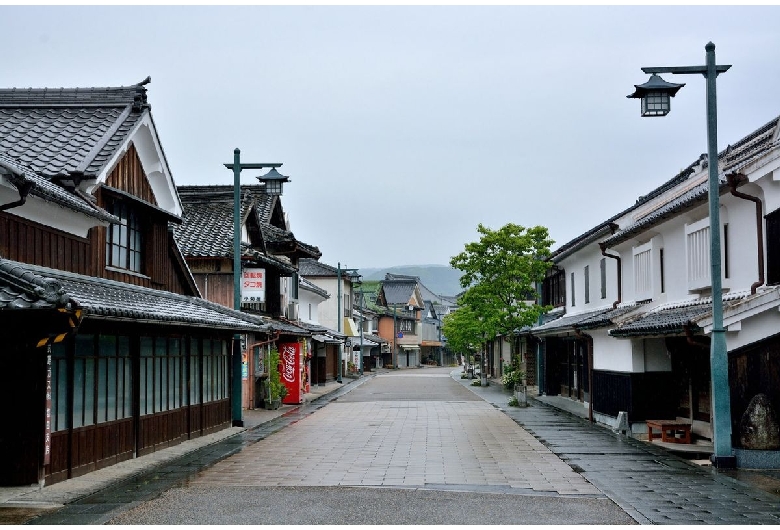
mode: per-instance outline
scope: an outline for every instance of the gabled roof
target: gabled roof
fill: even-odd
[[[18,190],[27,188],[30,194],[43,200],[105,222],[119,222],[119,219],[93,203],[87,195],[67,191],[63,188],[36,174],[16,160],[0,151],[0,174]]]
[[[95,178],[140,118],[143,110],[149,108],[144,85],[140,83],[128,87],[36,89],[0,89],[0,150],[29,167],[37,174],[50,178],[78,173]]]
[[[95,277],[81,275],[69,272],[31,265],[0,258],[0,292],[11,293],[16,292],[16,302],[7,303],[5,308],[23,305],[30,302],[24,296],[38,299],[38,304],[44,303],[54,307],[70,303],[83,310],[85,317],[120,321],[129,320],[154,324],[169,324],[200,327],[207,326],[217,329],[259,331],[264,330],[257,324],[246,319],[243,313],[226,308],[218,304],[202,299]],[[35,296],[29,295],[32,288]]]
[[[394,278],[392,274],[387,274],[385,280],[382,281],[382,290],[385,303],[391,306],[396,305],[402,305],[409,304],[410,300],[419,294],[418,281],[417,277],[402,277]]]
[[[175,236],[187,258],[199,257],[210,257],[233,258],[233,186],[179,186],[178,191],[184,208],[181,226],[175,228]],[[241,186],[240,202],[241,208],[240,217],[248,226],[250,217],[259,228],[265,257],[272,258],[276,250],[284,254],[290,248],[302,255],[319,257],[320,253],[316,247],[297,241],[292,232],[270,225],[271,212],[276,206],[276,197],[270,197],[264,193],[261,186]],[[289,263],[279,267],[292,271],[296,270]],[[253,252],[260,252],[255,248]]]
[[[299,288],[307,290],[316,294],[326,299],[330,298],[330,294],[326,290],[319,287],[312,283],[302,276],[299,275]]]
[[[315,259],[307,258],[299,259],[299,273],[301,276],[312,277],[330,277],[337,278],[339,274],[339,268],[320,262]],[[357,279],[357,275],[350,275],[346,269],[342,268],[340,273],[343,280]]]
[[[147,99],[145,84],[151,82],[148,78],[138,84],[122,87],[86,88],[52,88],[0,89],[0,152],[37,175],[55,184],[62,183],[69,193],[93,193],[96,186],[103,185],[110,172],[132,143],[135,147],[159,207],[175,216],[180,215],[180,204],[164,152],[159,142]]]
[[[727,189],[726,174],[738,172],[778,145],[778,130],[780,126],[780,116],[772,120],[735,143],[730,145],[718,154],[721,194]],[[608,229],[615,230],[613,223],[622,217],[664,195],[702,172],[708,165],[707,154],[702,154],[694,162],[671,179],[649,193],[638,198],[635,204],[560,247],[552,253],[551,260],[558,261],[587,245],[596,241],[606,235]],[[607,247],[616,245],[638,233],[662,222],[669,217],[694,208],[707,201],[708,182],[704,181],[681,195],[659,205],[648,212],[645,216],[630,224],[603,240]]]

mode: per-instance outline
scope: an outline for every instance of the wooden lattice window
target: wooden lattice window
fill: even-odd
[[[106,241],[106,265],[139,273],[143,273],[143,254],[142,250],[143,244],[142,224],[139,214],[126,204],[117,200],[108,203],[108,211],[119,218],[119,222],[111,224],[107,230]]]

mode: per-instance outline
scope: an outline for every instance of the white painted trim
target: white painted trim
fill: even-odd
[[[113,156],[108,161],[94,183],[87,186],[86,192],[92,194],[96,188],[106,182],[107,178],[127,151],[131,143],[135,146],[143,169],[160,208],[181,218],[183,208],[169,168],[166,162],[156,129],[148,108],[130,132],[125,140],[115,151]]]

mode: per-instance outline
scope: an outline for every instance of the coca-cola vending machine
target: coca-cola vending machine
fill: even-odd
[[[296,342],[294,343],[285,343],[279,344],[280,359],[281,361],[280,366],[281,380],[287,388],[288,392],[282,402],[285,404],[298,404],[302,403],[303,399],[301,375],[301,351],[300,344]]]

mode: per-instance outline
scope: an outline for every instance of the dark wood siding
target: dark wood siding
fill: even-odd
[[[141,417],[139,422],[138,455],[141,456],[171,446],[176,445],[187,439],[187,411],[185,407],[173,410]]]
[[[616,417],[620,411],[626,411],[631,422],[649,419],[676,418],[677,406],[677,395],[669,390],[674,387],[672,372],[652,372],[636,373],[614,372],[593,370],[593,408],[596,412]]]
[[[749,403],[754,396],[760,393],[767,395],[774,408],[776,413],[780,412],[780,335],[776,335],[765,340],[752,344],[747,347],[729,353],[729,378],[732,382],[730,391],[731,403],[732,430],[735,442],[739,442],[739,423]]]
[[[766,222],[766,243],[767,285],[775,285],[780,283],[780,210],[777,210],[765,216]]]
[[[90,253],[91,249],[90,241],[86,239],[52,229],[31,221],[17,217],[8,212],[0,212],[0,256],[13,260],[86,275],[95,275],[95,269],[91,267]]]
[[[96,226],[90,229],[88,238],[81,238],[13,215],[12,211],[0,213],[0,256],[17,261],[153,288],[165,290],[179,294],[194,294],[186,280],[186,273],[172,254],[171,241],[168,229],[169,218],[163,213],[138,203],[133,206],[138,208],[144,219],[144,261],[143,274],[130,274],[106,268],[106,227]],[[133,194],[151,204],[156,204],[155,197],[141,168],[135,150],[131,147],[106,181],[111,186]],[[99,189],[95,194],[100,207],[105,207],[107,202],[106,191]]]
[[[233,295],[233,276],[231,271],[226,273],[194,274],[195,281],[202,296],[206,299],[226,307],[233,308],[234,304]]]
[[[135,146],[131,144],[125,154],[111,173],[106,180],[106,185],[123,191],[153,205],[158,205],[154,194],[145,174],[136,150]]]

